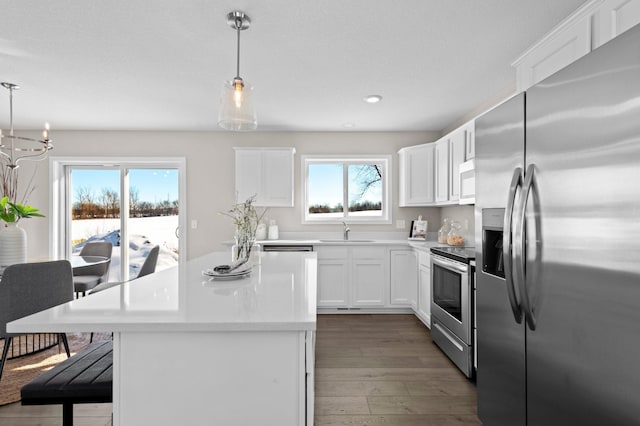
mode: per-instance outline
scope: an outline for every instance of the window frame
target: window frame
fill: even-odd
[[[51,259],[64,259],[71,255],[67,240],[71,224],[71,216],[66,207],[72,200],[73,194],[70,194],[70,178],[69,174],[71,168],[99,168],[119,170],[121,174],[120,185],[120,212],[128,212],[128,176],[124,171],[130,169],[137,169],[169,168],[178,170],[178,201],[180,206],[178,219],[180,232],[178,265],[183,265],[187,259],[187,234],[186,165],[186,159],[182,157],[155,157],[151,159],[135,157],[59,157],[51,156],[49,160],[51,191],[49,203],[50,254]],[[128,277],[128,257],[124,256],[124,248],[121,252],[121,276]],[[128,238],[128,232],[126,220],[122,220],[121,231],[123,238]]]
[[[302,195],[301,193],[302,215],[302,224],[339,224],[343,223],[370,224],[392,224],[391,190],[392,186],[392,155],[306,155],[301,157]],[[382,215],[378,217],[369,217],[347,216],[348,210],[348,203],[343,203],[345,208],[343,212],[343,216],[339,218],[334,217],[328,218],[311,218],[308,212],[309,182],[309,165],[314,164],[337,164],[340,163],[344,165],[357,164],[379,164],[383,167],[382,190]],[[348,199],[348,179],[343,179],[343,190],[346,194],[345,198]]]

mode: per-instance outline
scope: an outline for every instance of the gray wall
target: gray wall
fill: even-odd
[[[284,146],[296,148],[295,167],[295,208],[271,208],[266,216],[277,221],[281,232],[288,231],[322,232],[339,231],[340,227],[333,225],[301,225],[302,211],[300,201],[300,156],[310,154],[393,154],[392,225],[352,225],[353,232],[397,232],[396,219],[405,219],[407,234],[410,221],[420,215],[429,222],[429,232],[438,230],[441,216],[439,208],[398,208],[398,175],[397,150],[403,147],[438,140],[439,132],[272,132],[233,133],[229,132],[164,132],[124,131],[66,131],[54,130],[52,134],[55,146],[50,156],[117,157],[185,157],[187,164],[187,194],[188,224],[193,218],[198,221],[198,230],[188,229],[188,258],[193,258],[209,252],[222,249],[221,243],[233,238],[233,226],[229,218],[219,215],[218,211],[226,211],[235,201],[234,176],[234,146]],[[48,258],[49,238],[49,219],[34,218],[20,222],[28,233],[28,256],[31,260]],[[48,160],[37,163],[35,179],[36,188],[28,202],[48,215],[50,189]],[[21,185],[30,179],[34,164],[27,163],[20,168]]]

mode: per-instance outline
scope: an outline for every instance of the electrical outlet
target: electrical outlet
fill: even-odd
[[[399,229],[404,229],[406,225],[405,222],[406,221],[402,219],[398,219],[397,221],[396,219],[396,228]]]

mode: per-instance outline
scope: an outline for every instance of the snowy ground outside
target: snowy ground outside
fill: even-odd
[[[129,219],[129,272],[130,278],[135,278],[148,253],[154,245],[159,245],[160,249],[156,271],[165,269],[178,263],[178,239],[175,232],[178,227],[178,215],[138,218]],[[120,219],[93,219],[73,220],[72,225],[72,241],[107,241],[113,244],[113,249],[109,277],[109,281],[120,281],[121,250],[119,233],[120,225]],[[73,253],[79,252],[84,243],[74,245]]]

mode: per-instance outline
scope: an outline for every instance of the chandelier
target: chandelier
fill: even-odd
[[[15,135],[13,121],[13,91],[19,89],[18,85],[6,82],[1,82],[0,85],[9,90],[9,105],[10,123],[9,134],[4,134],[0,128],[0,161],[7,167],[12,170],[17,168],[21,160],[40,160],[45,158],[49,150],[53,148],[52,142],[49,136],[49,123],[46,124],[42,133],[42,139],[37,139]]]

